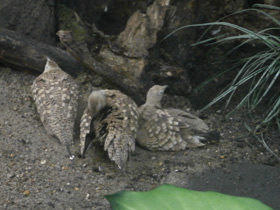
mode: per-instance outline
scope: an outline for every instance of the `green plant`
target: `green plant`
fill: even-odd
[[[209,26],[208,30],[204,33],[201,38],[205,35],[207,31],[213,26],[224,26],[233,28],[242,34],[229,36],[221,35],[197,42],[193,46],[204,44],[210,45],[217,44],[222,44],[228,41],[239,40],[239,44],[227,53],[229,53],[250,42],[257,42],[263,44],[264,48],[259,52],[241,60],[234,66],[235,70],[239,66],[240,68],[237,74],[230,84],[223,90],[207,105],[202,110],[202,111],[208,108],[225,97],[228,97],[226,104],[228,106],[236,90],[245,84],[250,84],[249,92],[244,96],[238,104],[226,117],[230,116],[242,107],[245,106],[250,114],[264,99],[269,99],[268,108],[263,110],[265,118],[253,129],[246,125],[247,130],[254,134],[263,144],[267,149],[277,157],[269,148],[266,144],[263,137],[263,133],[259,132],[261,128],[266,127],[275,121],[278,126],[279,131],[280,129],[280,92],[279,88],[280,62],[280,37],[272,34],[272,32],[276,30],[280,30],[280,21],[261,9],[271,9],[280,11],[280,7],[256,4],[253,9],[249,9],[240,11],[225,17],[216,22],[184,26],[176,30],[167,36],[165,39],[179,30],[190,27]],[[271,20],[276,24],[276,27],[266,29],[256,32],[234,24],[220,21],[230,16],[246,12],[251,11],[257,12],[265,16]],[[214,78],[223,74],[230,70],[225,70],[225,71],[214,76],[201,84],[198,88],[200,88],[204,86]],[[256,136],[257,131],[261,134],[260,138]]]
[[[227,195],[221,193],[215,192],[205,192],[195,191],[173,186],[173,185],[164,184],[150,191],[142,192],[130,192],[124,191],[120,192],[110,195],[106,195],[105,198],[109,201],[111,205],[114,210],[175,210],[225,210],[223,209],[232,210],[270,210],[272,209],[259,201],[251,198],[240,197]]]

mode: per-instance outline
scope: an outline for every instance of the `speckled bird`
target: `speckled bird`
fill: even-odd
[[[70,158],[75,157],[71,154],[70,147],[73,142],[73,135],[74,123],[76,115],[77,108],[78,92],[78,87],[73,78],[59,67],[56,62],[48,58],[45,67],[44,72],[35,79],[31,87],[34,100],[41,120],[48,134],[57,138],[66,148]]]
[[[104,90],[93,91],[88,98],[88,104],[81,119],[80,128],[80,141],[81,155],[84,156],[89,144],[94,140],[95,140],[104,146],[104,151],[107,151],[109,159],[115,162],[120,169],[124,168],[130,153],[134,151],[135,147],[135,141],[138,125],[138,112],[136,103],[129,97],[117,90],[110,90],[106,89]]]
[[[148,91],[146,101],[143,105],[139,107],[139,126],[137,134],[137,141],[141,146],[153,151],[174,151],[183,150],[187,148],[204,146],[204,142],[203,144],[202,141],[206,140],[208,136],[212,136],[217,139],[219,135],[214,132],[209,132],[209,128],[204,121],[197,117],[191,114],[179,109],[170,108],[168,109],[162,109],[161,105],[161,101],[165,90],[168,87],[166,86],[155,85]]]

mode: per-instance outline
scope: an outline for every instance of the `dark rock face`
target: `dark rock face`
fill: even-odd
[[[191,47],[204,35],[202,39],[212,38],[217,35],[238,33],[229,27],[216,26],[204,34],[208,27],[192,27],[181,30],[173,34],[168,39],[162,40],[166,36],[182,26],[210,22],[214,22],[226,16],[230,17],[222,20],[232,23],[254,30],[268,26],[268,21],[264,21],[263,17],[255,12],[245,13],[237,15],[229,16],[231,14],[249,8],[256,3],[266,3],[273,4],[273,1],[265,2],[241,0],[227,1],[218,0],[206,1],[182,0],[184,1],[173,0],[166,6],[160,6],[164,1],[160,0],[150,1],[141,0],[136,3],[130,1],[122,0],[110,1],[112,0],[102,1],[101,5],[94,1],[88,1],[70,0],[64,2],[66,6],[70,7],[78,14],[81,19],[87,26],[91,26],[95,38],[101,37],[105,41],[103,45],[98,41],[93,42],[99,44],[98,50],[87,45],[90,50],[103,59],[103,63],[109,66],[113,71],[122,73],[126,77],[137,80],[142,79],[141,83],[145,83],[144,86],[156,84],[169,85],[168,93],[172,94],[188,96],[191,94],[194,87],[215,73],[228,67],[214,64],[220,61],[228,50],[233,48],[234,43],[230,43],[222,46],[214,46],[212,50],[206,46]],[[233,55],[235,60],[241,57],[239,55]],[[65,28],[59,28],[65,30],[70,30]],[[106,42],[110,43],[108,48]]]
[[[68,0],[68,2],[71,2],[70,5],[73,9],[75,9],[81,18],[86,22],[90,24],[94,24],[107,35],[117,35],[123,31],[129,18],[134,12],[138,10],[142,11],[146,11],[147,6],[153,3],[153,1],[147,0],[136,1],[122,0],[101,0],[103,1],[95,0]]]
[[[1,0],[0,9],[0,26],[26,35],[32,38],[44,43],[54,45],[55,43],[55,0],[35,0],[37,1],[29,0],[24,1],[18,0]]]

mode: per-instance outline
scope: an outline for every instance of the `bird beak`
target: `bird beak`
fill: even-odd
[[[165,91],[168,86],[169,85],[167,85],[163,86],[164,88]]]

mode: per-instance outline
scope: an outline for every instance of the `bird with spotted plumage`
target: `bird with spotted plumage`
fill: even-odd
[[[209,128],[203,120],[189,113],[182,110],[173,108],[163,109],[161,106],[161,101],[167,86],[154,85],[147,93],[146,102],[138,108],[139,114],[139,120],[138,122],[139,126],[137,134],[137,143],[143,147],[153,151],[176,151],[183,150],[187,148],[200,147],[206,145],[202,142],[210,138],[219,139],[219,134],[216,132],[209,132]]]
[[[83,113],[80,124],[80,144],[81,154],[84,158],[88,145],[94,141],[100,143],[108,154],[109,159],[115,162],[121,170],[124,168],[128,159],[129,154],[133,152],[135,148],[135,141],[138,125],[138,112],[136,103],[128,96],[117,90],[110,90],[106,89],[104,90],[98,90],[91,93],[88,98],[88,104]]]
[[[70,150],[70,148],[73,143],[73,137],[74,125],[76,114],[78,102],[78,86],[72,77],[61,69],[54,60],[48,58],[45,67],[44,72],[35,79],[31,87],[32,93],[33,98],[42,123],[47,132],[47,134],[55,137],[66,147],[67,153],[70,157],[70,159],[74,158]]]

